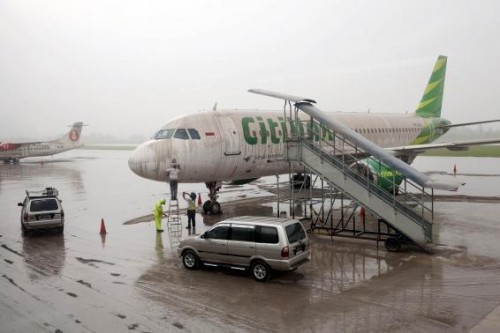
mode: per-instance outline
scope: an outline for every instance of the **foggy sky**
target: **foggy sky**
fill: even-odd
[[[281,101],[248,93],[249,88],[269,89],[315,99],[319,108],[326,111],[382,112],[397,113],[413,112],[420,99],[436,59],[440,54],[448,56],[443,116],[455,122],[500,118],[500,26],[499,21],[500,1],[369,1],[284,1],[254,0],[250,1],[80,0],[0,0],[0,142],[20,137],[43,138],[63,133],[72,122],[83,121],[90,126],[83,129],[88,133],[101,133],[118,137],[149,136],[172,117],[211,108],[217,101],[219,108],[282,109]]]

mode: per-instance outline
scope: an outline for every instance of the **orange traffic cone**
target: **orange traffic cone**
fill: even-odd
[[[201,192],[200,194],[199,192],[198,199],[198,206],[201,206],[202,204]]]
[[[365,221],[365,211],[363,206],[361,206],[359,215],[363,222]]]
[[[101,236],[102,234],[106,234],[107,233],[106,230],[104,222],[104,219],[101,219],[101,223],[100,232]]]

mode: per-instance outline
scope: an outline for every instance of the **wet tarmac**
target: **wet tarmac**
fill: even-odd
[[[439,238],[433,254],[411,251],[391,253],[375,242],[326,237],[312,232],[312,261],[294,272],[276,274],[268,283],[257,283],[246,273],[217,269],[185,270],[176,255],[174,234],[167,232],[157,235],[150,215],[155,201],[168,196],[168,185],[142,179],[129,172],[127,165],[128,151],[74,150],[40,162],[36,159],[16,165],[0,165],[0,332],[338,332],[500,332],[500,204],[500,159],[418,157],[415,166],[438,177],[455,177],[468,183],[458,194],[440,193],[435,204],[435,223],[439,228]],[[24,190],[52,186],[59,189],[66,215],[66,228],[63,236],[48,232],[22,237],[19,223],[20,209],[17,205],[25,196]],[[233,215],[277,215],[272,192],[275,176],[248,185],[223,187],[220,198],[225,217]],[[197,214],[197,235],[221,218]],[[206,199],[207,190],[203,184],[181,184],[180,190],[199,193]],[[101,220],[105,222],[107,235],[99,235]],[[457,177],[452,172],[454,163],[458,170]],[[187,230],[182,229],[182,237],[188,237]]]

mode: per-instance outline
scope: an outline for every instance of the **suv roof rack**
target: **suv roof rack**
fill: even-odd
[[[26,190],[26,194],[29,198],[34,197],[39,197],[48,196],[57,197],[59,194],[57,189],[53,187],[47,187],[42,190]]]

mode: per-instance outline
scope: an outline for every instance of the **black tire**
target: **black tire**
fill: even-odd
[[[27,229],[22,225],[21,224],[21,228],[22,236],[25,237],[29,235],[29,230]]]
[[[305,178],[304,183],[304,187],[305,189],[309,189],[311,186],[311,178],[308,174]]]
[[[401,248],[401,243],[398,238],[392,237],[390,237],[386,239],[384,245],[385,243],[385,248],[390,252],[396,252],[400,250]]]
[[[60,234],[62,234],[64,231],[64,225],[62,226],[57,228],[56,232]]]
[[[271,274],[271,270],[269,266],[264,262],[260,260],[257,260],[252,263],[251,267],[251,271],[252,275],[256,281],[260,282],[264,282],[268,280],[270,278]]]
[[[308,175],[297,174],[292,177],[292,187],[296,189],[302,189],[300,188],[306,189],[310,188],[311,184],[311,177]]]
[[[212,208],[212,202],[210,200],[206,200],[208,201],[205,201],[202,207],[204,212],[204,214],[210,213]]]
[[[212,206],[211,207],[211,213],[214,215],[220,215],[221,213],[221,207],[219,203],[217,202],[213,202]]]
[[[200,262],[199,258],[195,252],[191,250],[187,250],[182,253],[182,262],[184,266],[188,269],[195,269],[199,267]]]

